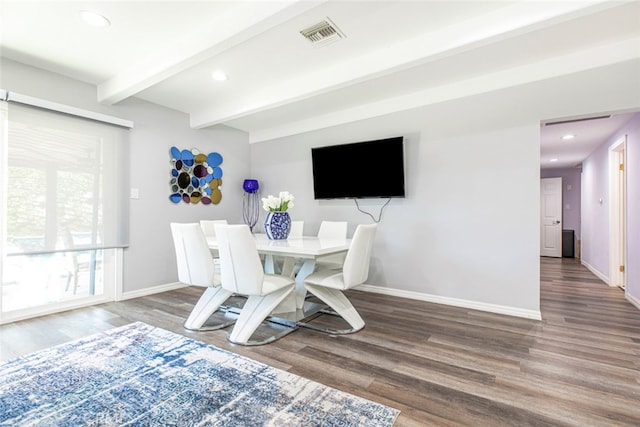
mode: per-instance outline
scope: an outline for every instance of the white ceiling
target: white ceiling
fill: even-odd
[[[52,71],[97,85],[97,100],[111,105],[133,96],[190,114],[191,127],[200,128],[221,124],[247,131],[252,143],[552,77],[640,57],[640,1],[384,1],[86,1],[0,0],[0,46],[4,57]],[[561,159],[554,166],[573,166],[593,149],[593,144],[606,138],[630,117],[615,118],[581,123],[571,147],[585,143],[588,148],[568,154],[566,141],[559,140],[557,133],[566,125],[542,126],[542,164],[552,156]],[[300,35],[299,31],[328,17],[347,37],[330,45],[314,46]],[[110,27],[92,28],[80,20],[79,10],[92,10],[102,14],[111,21]],[[220,68],[230,77],[226,82],[215,82],[209,75]]]
[[[546,121],[541,124],[541,168],[562,168],[581,167],[582,161],[626,123],[637,113],[606,114],[597,114],[569,119],[557,119]],[[561,138],[566,135],[574,135],[575,138],[567,140]]]

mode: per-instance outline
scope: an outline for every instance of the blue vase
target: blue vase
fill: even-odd
[[[288,237],[291,227],[291,220],[288,212],[268,212],[264,224],[264,229],[268,238],[274,240],[285,239]]]

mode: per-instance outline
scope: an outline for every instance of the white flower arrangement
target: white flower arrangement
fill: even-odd
[[[267,198],[262,198],[263,208],[265,211],[272,212],[285,212],[288,208],[292,208],[295,204],[293,202],[295,198],[291,193],[284,191],[285,192],[280,192],[278,198],[269,194]]]

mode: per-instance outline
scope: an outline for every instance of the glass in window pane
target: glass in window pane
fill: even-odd
[[[2,309],[3,313],[60,303],[89,297],[102,296],[105,292],[105,280],[104,257],[106,251],[112,253],[116,250],[103,250],[73,251],[49,254],[10,256],[6,257],[3,264],[2,291]]]

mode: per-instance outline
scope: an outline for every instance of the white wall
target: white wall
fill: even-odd
[[[624,132],[627,136],[627,210],[626,216],[627,220],[627,263],[628,267],[626,270],[627,276],[626,297],[640,309],[640,261],[640,239],[637,238],[640,236],[640,197],[637,196],[640,194],[640,114],[636,114],[631,122],[628,123],[620,132]]]
[[[611,277],[609,251],[609,205],[610,201],[609,186],[609,148],[623,137],[627,136],[627,157],[625,166],[627,173],[627,264],[625,268],[627,276],[626,296],[640,307],[640,264],[637,260],[640,256],[640,242],[637,236],[640,229],[640,201],[639,195],[640,157],[640,113],[633,116],[631,120],[618,130],[605,141],[584,161],[583,176],[583,204],[582,211],[584,235],[583,252],[583,262],[593,271],[606,281]]]
[[[583,163],[582,186],[582,229],[581,255],[582,262],[586,265],[597,275],[604,280],[608,280],[609,274],[609,198],[608,157],[608,146],[602,143]]]
[[[52,101],[113,115],[134,121],[135,126],[130,132],[130,164],[122,166],[130,169],[130,185],[140,191],[140,199],[130,201],[130,246],[125,250],[124,263],[124,292],[132,292],[177,281],[176,261],[169,226],[170,222],[190,222],[205,218],[226,218],[234,222],[242,222],[242,181],[250,173],[248,136],[242,132],[224,127],[205,130],[190,129],[188,115],[140,100],[130,99],[110,108],[97,103],[95,86],[4,59],[0,65],[0,88]],[[224,156],[222,198],[220,205],[175,205],[169,201],[170,159],[169,148],[174,145],[181,148],[197,148],[204,152],[218,151]]]
[[[305,220],[305,233],[315,233],[321,219],[349,220],[351,234],[357,223],[370,223],[371,219],[357,211],[352,201],[313,201],[310,147],[343,143],[400,135],[405,135],[406,147],[407,198],[393,200],[384,212],[375,244],[372,272],[368,284],[383,287],[384,291],[437,301],[532,317],[539,312],[539,126],[540,120],[597,112],[640,107],[638,80],[640,64],[636,61],[454,101],[252,145],[251,150],[253,176],[262,181],[263,195],[287,189],[297,197],[297,204],[290,212],[293,218]],[[376,214],[383,201],[364,201],[365,207]]]

